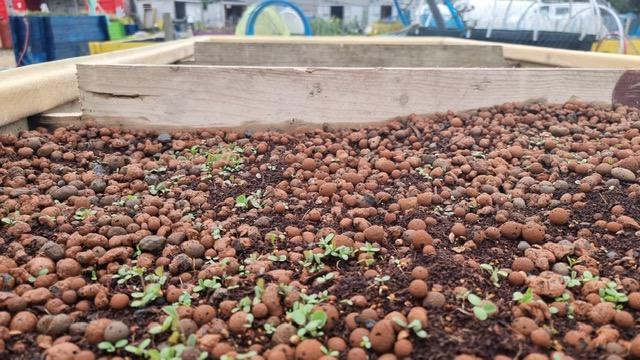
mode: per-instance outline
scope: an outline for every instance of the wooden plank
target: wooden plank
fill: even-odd
[[[331,44],[395,44],[414,45],[418,44],[427,45],[473,45],[477,46],[488,45],[498,45],[502,47],[504,56],[507,60],[556,67],[604,68],[616,68],[635,69],[640,68],[640,56],[588,52],[513,44],[506,44],[457,38],[435,37],[399,37],[389,36],[367,37],[358,36],[340,37],[327,36],[319,37],[287,37],[267,36],[245,37],[211,36],[201,41],[208,41],[232,43],[277,43],[316,44],[320,43]]]
[[[456,45],[386,44],[341,44],[319,43],[240,43],[218,42],[197,42],[195,46],[195,65],[249,66],[278,66],[349,67],[507,67],[509,63],[503,58],[501,46],[496,45]]]
[[[293,125],[312,126],[328,123],[332,125],[358,126],[409,114],[471,109],[504,103],[543,99],[553,103],[563,102],[575,97],[590,102],[611,102],[614,90],[624,93],[617,85],[625,70],[551,69],[476,69],[380,68],[284,68],[200,66],[179,66],[79,65],[78,70],[83,117],[104,124],[118,124],[132,127],[157,128],[198,128],[207,127],[230,128],[287,128]]]
[[[128,63],[169,64],[193,55],[193,43],[204,38],[196,38],[181,40],[103,54],[73,58],[22,67],[4,71],[0,71],[0,126],[37,114],[73,100],[77,99],[79,95],[77,86],[76,64],[117,64]]]

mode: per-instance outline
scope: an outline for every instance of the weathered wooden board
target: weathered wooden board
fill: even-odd
[[[512,101],[518,102],[541,98],[556,104],[576,97],[585,101],[611,103],[615,91],[620,99],[636,82],[636,73],[622,70],[566,69],[487,69],[371,68],[277,68],[258,67],[117,65],[79,65],[78,70],[82,112],[85,118],[94,119],[106,124],[119,124],[133,127],[180,128],[218,127],[223,128],[259,127],[264,128],[285,128],[293,124],[358,126],[413,113],[427,113],[451,110],[463,110],[494,105]],[[624,101],[637,103],[637,98],[631,97]]]
[[[485,68],[500,67],[508,67],[509,63],[503,58],[501,45],[445,45],[437,44],[431,45],[411,44],[375,43],[307,43],[211,42],[195,43],[195,65],[245,66],[340,67],[481,67]]]

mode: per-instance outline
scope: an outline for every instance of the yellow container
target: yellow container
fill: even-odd
[[[150,45],[154,42],[133,42],[111,41],[106,41],[104,42],[89,42],[89,49],[91,55],[109,52],[140,47]]]
[[[613,53],[619,53],[619,40],[615,39],[607,39],[599,42],[595,42],[592,47],[592,51],[596,52]],[[640,55],[640,39],[631,39],[626,41],[626,51],[623,53],[630,55]]]

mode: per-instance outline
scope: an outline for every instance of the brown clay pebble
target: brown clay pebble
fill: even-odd
[[[552,224],[557,225],[564,225],[568,223],[570,216],[570,212],[567,210],[563,208],[556,208],[552,210],[551,210],[549,214],[549,219]]]
[[[14,331],[18,331],[24,333],[30,332],[35,329],[37,322],[37,317],[33,314],[27,311],[23,311],[16,314],[12,319],[9,328]]]
[[[193,318],[197,324],[202,325],[207,323],[213,319],[216,314],[215,308],[210,305],[205,304],[197,306],[193,313]]]
[[[526,241],[531,244],[540,244],[544,243],[545,231],[544,227],[540,224],[533,222],[527,222],[522,228],[522,238]]]
[[[531,334],[535,330],[539,327],[535,322],[535,321],[527,317],[518,317],[513,321],[511,326],[513,330],[523,335],[527,336]]]
[[[371,342],[371,347],[375,352],[379,353],[384,353],[392,349],[393,345],[395,341],[395,332],[391,321],[387,320],[379,320],[374,326],[371,330],[369,337]]]
[[[407,339],[402,339],[397,341],[396,341],[394,345],[394,351],[395,355],[399,358],[403,358],[407,357],[412,354],[413,350],[413,345],[411,341]]]
[[[110,301],[110,307],[115,310],[121,310],[125,308],[129,305],[129,299],[127,295],[125,294],[116,294],[114,295],[113,295]]]
[[[536,345],[542,347],[549,347],[551,344],[551,338],[549,334],[545,329],[541,328],[536,328],[538,329],[533,330],[530,335],[532,342]]]
[[[500,226],[499,231],[500,229],[501,236],[502,236],[508,239],[512,239],[512,240],[516,239],[520,236],[522,229],[522,225],[516,222],[510,221],[508,221]]]
[[[295,356],[296,360],[317,360],[321,358],[324,354],[322,351],[323,344],[315,339],[308,339],[303,341],[296,347]]]
[[[426,297],[428,292],[428,288],[426,282],[422,280],[414,280],[410,283],[409,287],[409,291],[412,296],[420,299]]]

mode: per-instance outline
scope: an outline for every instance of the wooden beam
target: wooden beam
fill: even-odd
[[[131,127],[152,128],[288,128],[299,125],[312,127],[324,124],[335,126],[359,126],[413,113],[428,113],[452,110],[464,110],[511,102],[521,102],[538,98],[557,104],[576,97],[591,102],[611,103],[615,90],[619,98],[624,98],[625,88],[632,88],[635,78],[621,77],[625,70],[555,69],[473,69],[382,68],[288,68],[197,66],[151,66],[79,65],[78,70],[83,117],[107,125],[117,124]]]
[[[193,55],[193,43],[204,38],[193,38],[143,47],[90,56],[79,57],[27,66],[0,72],[0,126],[37,114],[63,104],[77,99],[79,95],[76,74],[76,64],[108,64],[131,63],[169,64]]]
[[[319,43],[240,43],[218,42],[197,42],[195,46],[195,65],[252,66],[280,66],[347,67],[505,67],[509,65],[502,55],[502,48],[497,45],[432,45],[410,44],[341,44]]]
[[[640,68],[640,56],[632,56],[626,55],[589,52],[522,45],[497,43],[457,38],[435,37],[398,37],[390,36],[368,37],[336,37],[332,36],[320,37],[288,37],[266,36],[245,37],[211,36],[202,41],[208,41],[232,43],[278,43],[315,44],[319,43],[332,44],[385,44],[412,45],[418,44],[427,45],[473,45],[477,46],[490,45],[497,45],[502,47],[504,56],[507,60],[556,67],[604,68],[618,68],[635,69]]]

